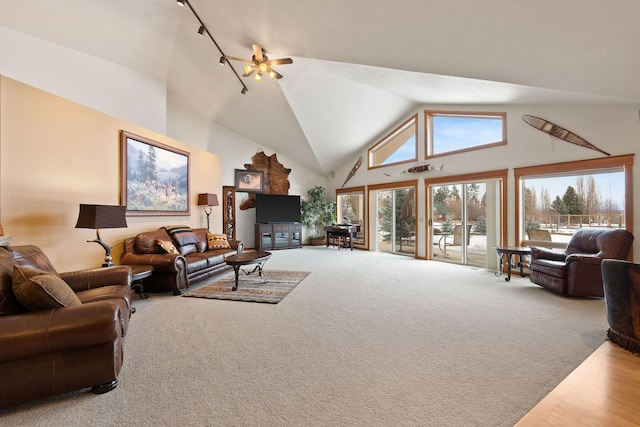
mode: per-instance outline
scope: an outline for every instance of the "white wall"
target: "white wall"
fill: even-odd
[[[430,159],[429,163],[445,165],[441,171],[432,171],[419,174],[408,174],[392,177],[383,174],[406,170],[410,165],[367,170],[367,148],[349,160],[336,170],[335,177],[328,177],[328,194],[334,194],[336,188],[340,188],[360,154],[363,158],[363,165],[345,187],[352,187],[385,183],[418,178],[418,219],[417,226],[424,230],[426,214],[425,204],[424,177],[448,176],[508,168],[508,213],[509,244],[514,244],[515,214],[515,188],[513,168],[605,157],[599,152],[557,140],[531,127],[520,119],[524,113],[544,118],[568,129],[583,137],[597,147],[614,155],[636,154],[640,152],[640,120],[638,107],[632,105],[602,104],[598,105],[492,105],[488,106],[468,105],[424,105],[389,127],[388,131],[393,130],[411,115],[417,112],[419,121],[418,130],[418,141],[424,141],[424,110],[469,111],[507,112],[507,145]],[[640,201],[640,167],[636,158],[633,169],[634,193],[636,204]],[[419,256],[424,256],[424,235],[418,243]],[[419,162],[424,160],[425,146],[419,142]],[[634,224],[640,224],[640,209],[634,209]],[[640,238],[634,241],[634,253],[640,253]],[[371,141],[371,145],[378,141]]]
[[[165,134],[166,112],[166,84],[149,76],[117,64],[110,62],[5,28],[0,26],[0,74],[88,107],[116,118],[130,122],[158,133]]]
[[[114,117],[170,137],[194,147],[217,154],[223,159],[222,168],[223,185],[234,185],[234,169],[243,169],[255,153],[262,150],[268,155],[274,154],[257,143],[242,137],[180,106],[167,102],[166,83],[126,67],[11,30],[0,26],[0,74]],[[326,185],[326,178],[287,158],[286,153],[277,153],[279,161],[286,167],[292,169],[289,179],[291,183],[289,194],[302,194],[315,185]],[[248,247],[253,247],[255,209],[237,212],[237,238],[243,240]],[[211,231],[221,231],[222,223],[221,207],[211,215]],[[205,191],[221,193],[221,188],[210,188]],[[238,193],[238,205],[245,193]]]
[[[245,169],[244,165],[251,162],[251,157],[259,151],[263,151],[267,155],[275,154],[266,148],[194,113],[188,109],[168,100],[168,110],[167,135],[175,139],[208,151],[222,158],[222,185],[234,186],[235,177],[234,173],[235,169]],[[276,153],[279,162],[286,168],[292,169],[289,175],[290,186],[289,195],[304,195],[307,190],[316,185],[327,186],[327,178],[303,166],[286,156],[286,153]],[[246,199],[247,193],[238,192],[236,196],[236,238],[243,241],[247,247],[254,247],[254,235],[255,209],[241,211],[239,207],[241,202]],[[219,223],[214,227],[222,227],[221,218]],[[221,195],[221,188],[215,191]],[[307,234],[305,229],[303,237]]]

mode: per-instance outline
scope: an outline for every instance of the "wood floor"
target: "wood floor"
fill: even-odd
[[[640,356],[633,354],[607,341],[579,366],[548,395],[515,425],[519,427],[536,426],[572,427],[577,426],[640,426]]]

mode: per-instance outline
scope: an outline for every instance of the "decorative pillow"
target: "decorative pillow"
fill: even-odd
[[[159,252],[159,253],[178,254],[179,254],[178,250],[176,248],[173,244],[173,243],[169,241],[157,240],[157,244]]]
[[[197,244],[199,241],[197,237],[190,227],[186,226],[167,226],[169,227],[164,227],[166,231],[178,246],[182,246],[190,244]]]
[[[23,267],[15,265],[13,269],[12,282],[12,287],[15,297],[23,306],[32,311],[44,310],[56,308],[74,306],[82,303],[69,285],[57,275],[44,271],[32,268]]]
[[[214,234],[208,233],[207,235],[208,249],[222,249],[231,247],[227,239],[226,234]]]

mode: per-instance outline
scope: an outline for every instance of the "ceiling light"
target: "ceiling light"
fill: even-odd
[[[256,74],[255,78],[254,78],[256,82],[260,82],[262,79],[262,73],[260,72]]]
[[[260,63],[258,67],[259,67],[260,71],[264,73],[265,71],[266,73],[268,69],[268,65],[266,63],[262,62],[263,63]]]
[[[245,73],[245,74],[249,74],[253,71],[254,67],[255,66],[249,65],[245,65],[244,67],[243,65],[243,69]]]
[[[269,77],[270,75],[271,79],[275,79],[277,75],[275,71],[271,70],[269,72]]]
[[[188,0],[177,0],[177,4],[182,7],[186,6],[190,9],[194,16],[198,21],[200,25],[198,30],[198,34],[204,37],[206,33],[217,49],[221,55],[218,63],[222,66],[227,65],[224,63],[228,62],[224,53],[221,48],[211,34],[207,29],[204,24],[204,23]],[[248,90],[239,75],[231,64],[229,67],[243,87],[241,94],[245,94]]]

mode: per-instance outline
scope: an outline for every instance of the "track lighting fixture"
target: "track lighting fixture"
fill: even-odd
[[[177,4],[180,6],[188,6],[194,16],[198,21],[200,25],[198,30],[198,34],[204,37],[205,33],[214,44],[221,56],[219,62],[220,66],[224,66],[227,61],[224,53],[220,47],[206,27],[192,6],[189,0],[177,0]],[[236,77],[243,87],[241,91],[242,94],[245,94],[248,90],[246,86],[236,71],[231,64],[229,64],[232,71]]]

